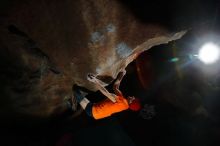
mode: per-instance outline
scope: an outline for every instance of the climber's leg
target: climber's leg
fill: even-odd
[[[83,95],[82,94],[79,86],[75,85],[74,86],[74,90],[73,88],[74,96],[75,97],[77,101],[85,111],[87,114],[87,115],[92,116],[92,106],[93,104]]]

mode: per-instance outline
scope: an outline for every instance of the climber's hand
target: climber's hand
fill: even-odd
[[[89,80],[91,82],[95,82],[96,78],[95,75],[94,75],[91,73],[90,72],[87,76],[87,80]]]

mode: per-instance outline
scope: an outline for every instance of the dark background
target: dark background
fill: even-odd
[[[197,52],[199,47],[208,40],[213,41],[218,43],[219,29],[219,1],[215,0],[178,0],[174,1],[150,0],[122,0],[121,2],[130,10],[144,23],[151,22],[165,26],[170,30],[177,30],[186,29],[189,31],[182,39],[167,45],[163,45],[153,48],[149,51],[144,53],[134,62],[129,65],[127,69],[127,74],[122,83],[120,88],[126,96],[133,95],[141,99],[143,107],[146,104],[154,106],[156,113],[151,119],[146,119],[139,113],[127,111],[113,115],[112,117],[97,121],[90,118],[84,113],[73,121],[66,120],[70,113],[68,113],[61,118],[54,119],[48,122],[33,126],[25,124],[11,122],[13,126],[1,128],[1,145],[42,145],[54,145],[62,143],[61,145],[109,145],[109,146],[118,145],[156,146],[167,145],[183,146],[188,145],[199,146],[204,146],[219,145],[220,130],[219,119],[219,111],[220,104],[219,89],[219,63],[207,67],[201,61],[194,59],[190,59],[189,55]],[[180,61],[173,63],[168,60],[174,57],[179,57]],[[144,75],[137,71],[137,66],[142,66],[141,70]],[[197,111],[198,107],[203,107],[205,111]],[[102,96],[99,92],[90,96]]]

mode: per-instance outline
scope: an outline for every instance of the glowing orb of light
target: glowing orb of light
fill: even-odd
[[[213,43],[207,43],[203,45],[200,50],[198,56],[199,59],[206,64],[211,64],[216,62],[219,58],[220,54],[220,50],[218,46]]]

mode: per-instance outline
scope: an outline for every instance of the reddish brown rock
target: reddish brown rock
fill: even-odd
[[[119,1],[115,0],[110,1],[106,0],[65,0],[61,1],[57,0],[52,1],[48,0],[42,1],[25,0],[15,1],[4,11],[4,22],[1,27],[1,51],[4,71],[0,77],[5,81],[2,88],[8,103],[15,111],[36,116],[41,116],[46,117],[63,111],[64,101],[72,96],[72,85],[76,83],[96,92],[97,88],[93,84],[88,82],[86,77],[88,73],[93,73],[103,80],[107,85],[111,80],[115,79],[118,73],[122,70],[142,52],[149,49],[154,46],[166,43],[173,40],[179,39],[186,32],[172,33],[168,33],[163,27],[153,24],[148,24],[142,23],[135,18],[130,11],[123,6]]]

